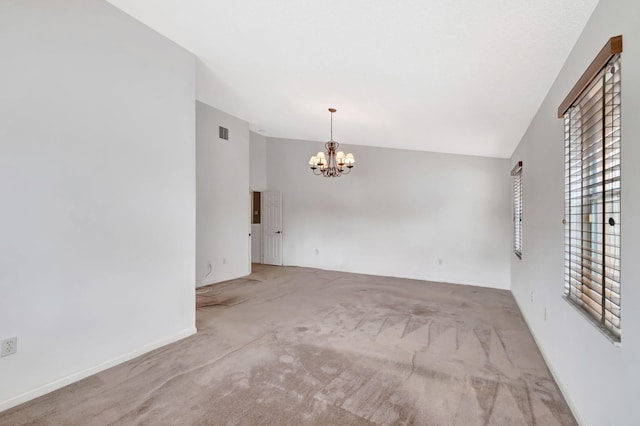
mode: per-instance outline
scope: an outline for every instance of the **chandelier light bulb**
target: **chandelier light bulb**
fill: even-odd
[[[345,161],[348,164],[353,165],[355,163],[355,159],[352,153],[348,153],[346,156]]]

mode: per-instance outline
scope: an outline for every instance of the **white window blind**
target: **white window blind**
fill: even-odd
[[[511,175],[513,178],[513,252],[518,258],[522,259],[522,214],[523,210],[522,205],[522,161],[519,161],[511,171]]]
[[[606,64],[564,114],[565,148],[565,293],[568,299],[586,312],[604,330],[615,340],[620,340],[621,333],[620,294],[620,127],[621,71],[620,57],[617,53],[611,57]]]

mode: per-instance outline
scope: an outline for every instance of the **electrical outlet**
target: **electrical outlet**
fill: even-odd
[[[5,339],[0,342],[0,356],[4,357],[10,355],[15,354],[17,351],[17,337],[13,337],[11,338]]]
[[[531,291],[530,300],[532,304],[534,301],[534,293],[535,292]]]

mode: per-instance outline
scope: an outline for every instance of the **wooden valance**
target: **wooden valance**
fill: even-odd
[[[523,161],[518,161],[515,165],[511,171],[511,176],[515,176],[516,174],[522,170]]]
[[[593,79],[614,55],[622,52],[623,48],[622,39],[622,35],[618,35],[610,38],[602,49],[598,54],[560,105],[558,109],[558,118],[562,118],[566,112],[587,87]]]

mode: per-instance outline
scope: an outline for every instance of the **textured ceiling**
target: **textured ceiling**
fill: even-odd
[[[108,0],[114,5],[198,55],[197,99],[250,122],[252,129],[267,136],[323,141],[329,139],[329,106],[339,109],[334,118],[334,138],[345,145],[364,145],[509,158],[520,140],[592,12],[598,0],[268,0]]]

